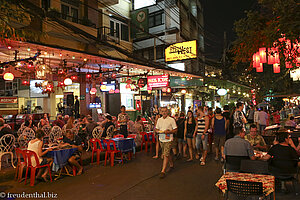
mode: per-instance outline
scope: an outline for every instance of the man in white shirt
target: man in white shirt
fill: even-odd
[[[158,119],[156,126],[156,130],[159,135],[159,139],[162,150],[163,158],[164,156],[163,162],[163,166],[161,171],[160,178],[164,178],[165,176],[167,166],[168,162],[170,166],[170,170],[174,168],[174,164],[170,152],[173,139],[173,134],[177,133],[177,128],[176,121],[172,118],[168,116],[168,112],[167,108],[163,107],[161,110],[162,117]]]

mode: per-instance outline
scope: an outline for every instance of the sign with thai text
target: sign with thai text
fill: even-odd
[[[18,98],[16,97],[0,97],[0,104],[14,104],[18,103]]]
[[[166,48],[165,51],[165,60],[166,62],[173,61],[197,58],[197,41],[196,40],[185,42],[173,44]]]
[[[152,88],[157,87],[165,87],[169,85],[169,75],[158,75],[154,76],[149,76],[147,77],[147,81],[148,87]]]

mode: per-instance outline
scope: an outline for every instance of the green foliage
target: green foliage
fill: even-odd
[[[233,57],[231,66],[235,71],[236,76],[232,78],[239,79],[239,80],[257,89],[259,100],[272,88],[275,94],[283,94],[294,93],[297,88],[290,78],[289,73],[290,69],[286,69],[285,64],[286,61],[292,61],[294,67],[296,67],[296,57],[300,56],[299,51],[289,50],[290,56],[286,57],[286,45],[284,41],[278,40],[284,36],[286,40],[290,40],[292,45],[300,41],[300,4],[295,1],[297,0],[258,0],[258,8],[254,11],[246,11],[246,17],[235,22],[235,28],[238,38],[231,49],[231,53]],[[281,73],[275,75],[272,71],[272,65],[264,64],[264,73],[258,73],[252,69],[252,55],[262,47],[278,47],[278,51],[281,59]]]

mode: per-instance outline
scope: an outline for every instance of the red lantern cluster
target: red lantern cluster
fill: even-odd
[[[273,65],[273,69],[274,73],[280,73],[280,59],[279,52],[277,47],[268,48],[262,47],[263,48],[259,48],[259,51],[253,54],[253,68],[256,68],[256,72],[263,72],[263,63],[266,63],[270,65]],[[284,54],[285,58],[285,64],[286,68],[293,68],[293,61],[299,68],[300,64],[300,57],[296,57],[298,51],[299,54],[300,52],[300,43],[296,42],[292,47],[291,41],[290,40],[286,40],[284,36],[277,41],[282,42],[285,44]],[[278,43],[274,42],[273,46],[278,46]],[[291,58],[294,57],[295,59]]]

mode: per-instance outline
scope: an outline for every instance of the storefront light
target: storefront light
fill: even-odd
[[[97,90],[96,88],[91,88],[90,93],[92,95],[96,94]]]
[[[67,77],[64,81],[64,85],[69,86],[67,85],[72,85],[72,79],[68,78]]]
[[[11,81],[14,80],[14,74],[9,72],[6,72],[5,74],[4,72],[3,79],[7,81]]]
[[[183,89],[181,91],[182,94],[186,94],[187,92],[187,90]]]
[[[218,89],[217,94],[221,96],[223,96],[227,94],[227,90],[222,88],[220,89]]]

